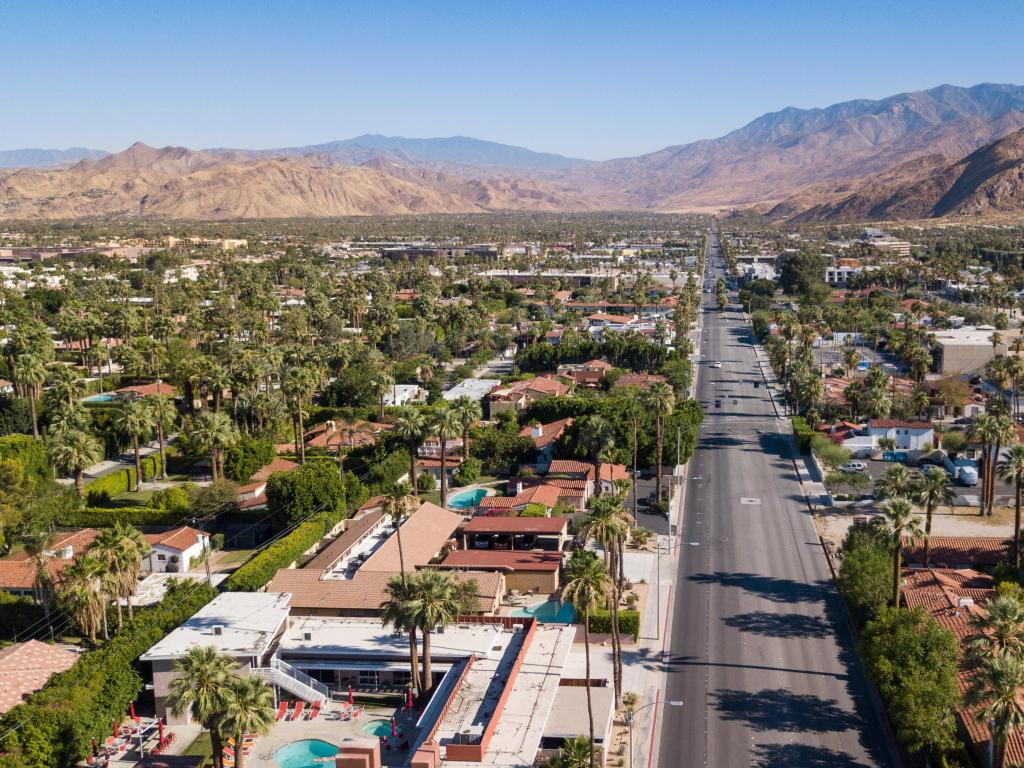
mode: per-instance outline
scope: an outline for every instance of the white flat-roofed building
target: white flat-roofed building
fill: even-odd
[[[154,694],[157,716],[168,717],[168,724],[187,722],[187,716],[175,717],[167,704],[171,682],[176,675],[173,665],[191,649],[198,647],[211,647],[237,660],[240,667],[261,667],[269,657],[277,639],[284,630],[288,620],[290,595],[286,593],[255,593],[232,592],[220,594],[180,626],[171,632],[142,655],[139,660],[152,663]]]
[[[475,401],[483,400],[492,390],[501,385],[501,379],[472,378],[462,380],[442,395],[443,399],[447,401],[453,401],[458,399],[459,397],[466,396]]]

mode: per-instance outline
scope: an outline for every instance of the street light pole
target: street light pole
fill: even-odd
[[[628,768],[632,768],[633,748],[633,727],[635,718],[637,714],[647,708],[655,706],[659,704],[676,707],[682,707],[685,703],[681,700],[674,700],[660,701],[656,700],[634,710],[626,709],[626,721],[629,731],[629,759]]]

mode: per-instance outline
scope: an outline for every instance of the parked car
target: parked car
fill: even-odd
[[[715,368],[722,368],[722,364],[720,361],[716,361],[712,363],[712,367]]]
[[[849,461],[841,467],[842,471],[847,472],[862,472],[866,470],[866,463],[859,461]]]

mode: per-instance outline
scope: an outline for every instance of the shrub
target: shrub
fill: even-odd
[[[437,486],[437,482],[432,474],[428,472],[420,472],[417,477],[416,484],[418,490],[424,492],[434,490]]]
[[[235,512],[238,508],[238,485],[230,480],[219,479],[206,486],[193,486],[188,489],[189,503],[193,513],[198,517],[212,517],[220,514]]]
[[[456,486],[464,486],[474,483],[479,479],[482,467],[482,462],[477,458],[470,456],[465,459],[457,470],[453,473],[453,479]]]
[[[343,511],[336,507],[314,515],[310,520],[301,524],[293,531],[272,544],[240,567],[225,581],[225,589],[233,591],[256,591],[263,588],[281,568],[286,568],[299,559],[303,553],[315,545],[343,516]]]
[[[639,611],[627,610],[619,610],[619,628],[621,633],[633,636],[634,641],[639,637],[640,625]],[[603,608],[592,612],[589,618],[589,631],[601,634],[609,634],[612,630],[611,613]]]
[[[793,416],[791,420],[796,444],[801,453],[807,454],[810,450],[814,432],[804,417],[798,416]]]
[[[42,607],[36,604],[32,598],[26,597],[18,597],[6,592],[0,592],[0,634],[3,638],[16,641],[27,639],[19,636],[30,628],[34,627],[38,628],[38,623],[45,616]]]
[[[225,535],[219,532],[213,534],[210,538],[210,545],[213,550],[219,550],[223,549],[225,540]]]
[[[850,604],[853,613],[859,624],[875,616],[891,597],[892,583],[892,554],[881,532],[868,526],[854,526],[847,534],[842,547],[843,556],[838,577],[838,586]]]
[[[266,485],[267,505],[277,527],[282,529],[321,510],[333,512],[344,509],[345,491],[336,468],[332,462],[310,461],[296,469],[283,473],[277,473],[271,476]]]
[[[227,478],[236,482],[244,484],[248,482],[254,473],[273,460],[276,454],[274,448],[273,443],[268,440],[260,440],[247,436],[242,436],[240,440],[225,452],[224,459],[224,473]]]
[[[8,754],[3,765],[20,768],[71,768],[86,756],[90,737],[108,731],[112,719],[123,719],[129,703],[136,700],[143,689],[143,681],[136,668],[138,657],[213,598],[216,591],[201,582],[171,584],[163,601],[151,607],[136,609],[136,614],[105,646],[81,655],[70,669],[53,676],[41,690],[0,717],[0,729],[5,734],[0,748]]]
[[[136,506],[124,507],[87,507],[68,510],[59,517],[61,525],[72,527],[86,527],[101,528],[112,527],[119,521],[136,527],[155,526],[170,526],[180,524],[183,518],[181,513],[161,508]]]
[[[526,506],[520,514],[521,517],[534,517],[539,518],[548,516],[548,508],[541,504],[537,503],[531,503],[526,505]]]
[[[52,471],[44,442],[40,440],[35,440],[28,435],[13,434],[0,437],[0,459],[17,459],[24,468],[26,475],[38,480],[47,480],[52,478]]]
[[[91,481],[87,486],[86,491],[87,503],[94,505],[102,503],[109,503],[111,499],[133,490],[135,486],[135,466],[129,466],[115,471]],[[142,457],[141,464],[144,482],[160,474],[160,459],[158,454]]]
[[[151,497],[150,503],[151,507],[159,508],[180,515],[188,514],[191,510],[191,499],[190,492],[191,484],[183,486],[172,486],[159,491]]]

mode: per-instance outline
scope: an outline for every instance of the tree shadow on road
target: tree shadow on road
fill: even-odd
[[[755,744],[752,765],[757,768],[866,768],[866,764],[859,762],[847,754],[824,747],[800,744]]]
[[[809,638],[824,637],[833,631],[831,625],[821,617],[791,613],[783,614],[759,611],[731,616],[724,619],[726,625],[744,632],[778,638]]]
[[[758,692],[726,689],[710,692],[715,701],[713,705],[723,720],[743,721],[750,728],[761,731],[804,732],[822,733],[847,731],[859,727],[860,721],[856,714],[840,708],[834,699],[825,699],[809,694],[798,694],[785,689],[764,689]]]
[[[719,571],[713,573],[693,574],[688,580],[706,584],[718,584],[724,587],[737,587],[749,593],[776,602],[785,603],[818,602],[825,598],[828,587],[826,582],[816,582],[808,583],[750,573],[732,573]]]

